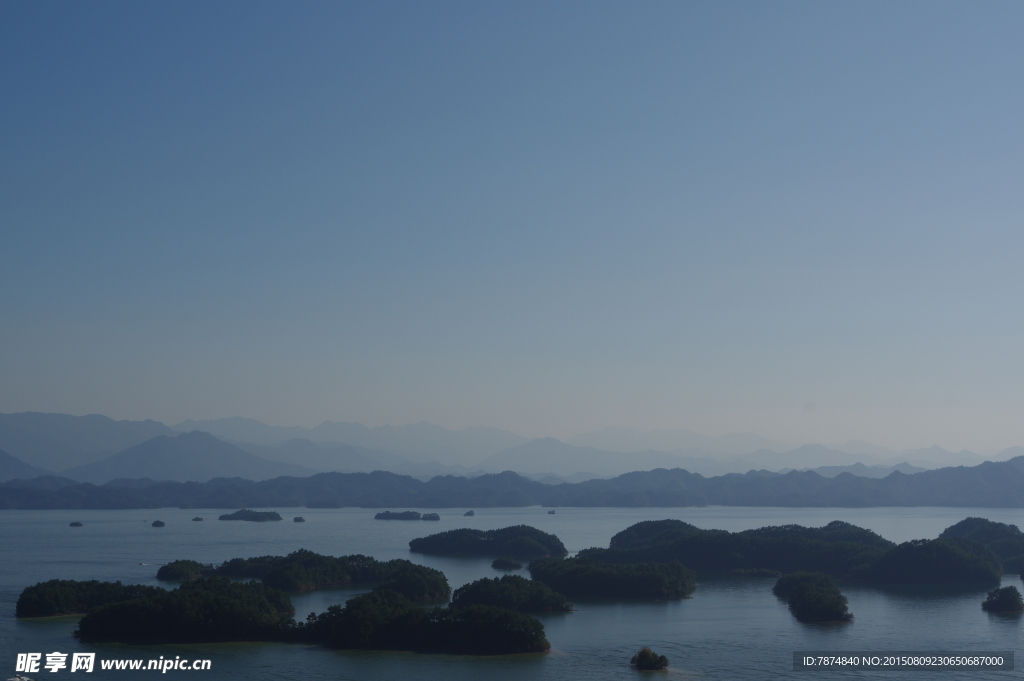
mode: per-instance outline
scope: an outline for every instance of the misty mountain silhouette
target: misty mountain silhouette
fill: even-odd
[[[55,471],[59,471],[102,459],[112,454],[160,435],[176,435],[177,433],[158,421],[116,421],[102,415],[75,416],[56,413],[23,412],[11,414],[0,414],[0,447],[27,464]]]
[[[30,465],[13,456],[0,448],[0,482],[16,479],[31,479],[52,474],[51,472],[35,466]]]
[[[186,508],[332,507],[351,506],[372,508],[393,507],[417,508],[559,506],[594,507],[675,507],[713,504],[730,506],[825,507],[922,506],[1024,508],[1024,455],[1004,462],[986,462],[974,467],[951,467],[908,475],[897,471],[882,479],[858,477],[846,472],[829,479],[812,472],[775,473],[758,471],[707,478],[678,468],[631,473],[606,480],[599,479],[573,484],[548,485],[508,471],[471,478],[441,475],[425,482],[410,477],[379,471],[371,473],[324,473],[305,478],[284,477],[257,482],[220,478],[202,484],[165,482],[134,488],[123,481],[116,486],[73,485],[54,491],[29,487],[20,482],[0,484],[0,508],[150,508],[174,506]]]
[[[265,460],[248,453],[207,433],[194,431],[174,436],[161,435],[124,450],[105,459],[63,471],[64,475],[80,481],[100,484],[120,478],[148,478],[161,481],[191,481],[204,482],[217,477],[231,477],[245,475],[248,479],[261,480],[286,475],[307,476],[315,471],[292,464]]]

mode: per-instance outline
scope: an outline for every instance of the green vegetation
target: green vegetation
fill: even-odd
[[[386,580],[371,593],[349,600],[344,607],[337,605],[320,614],[312,614],[301,624],[291,619],[294,609],[288,594],[255,581],[240,583],[219,575],[188,581],[175,590],[97,582],[49,582],[26,589],[18,603],[18,617],[88,611],[74,634],[84,641],[138,644],[193,643],[237,641],[271,641],[316,643],[339,648],[400,650],[477,654],[503,654],[546,651],[549,647],[542,624],[534,617],[492,605],[469,604],[466,597],[459,599],[463,605],[426,610],[392,587],[419,593],[438,586],[432,580],[436,572],[447,591],[447,581],[443,574],[400,561],[381,562],[362,556],[351,556],[366,574],[386,575]],[[551,600],[549,589],[506,589],[498,594],[520,604],[546,603]],[[291,557],[267,557],[227,562],[237,569],[273,570],[288,564]],[[178,561],[182,573],[210,568],[191,561]]]
[[[768,527],[734,533],[722,530],[704,530],[678,520],[639,522],[612,537],[609,549],[587,549],[579,555],[607,563],[626,564],[650,562],[659,563],[678,560],[701,574],[727,574],[739,571],[770,571],[785,573],[806,570],[818,571],[842,577],[855,568],[871,564],[880,558],[895,545],[872,532],[837,520],[821,528],[809,528],[796,525]]]
[[[662,563],[642,563],[623,565],[603,563],[584,556],[565,559],[546,558],[531,561],[528,568],[533,579],[543,582],[557,591],[573,598],[638,598],[643,599],[680,598],[691,592],[695,586],[695,574],[677,561]]]
[[[990,612],[1017,613],[1024,611],[1024,599],[1016,587],[1012,586],[1002,588],[998,588],[988,593],[986,599],[982,604],[982,608]]]
[[[421,519],[425,521],[440,521],[440,516],[436,513],[427,513],[422,515]]]
[[[165,523],[163,521],[157,520],[152,523],[152,527],[165,527]]]
[[[239,583],[219,576],[184,583],[180,588],[130,600],[106,604],[90,610],[80,622],[75,635],[85,641],[95,642],[102,641],[128,643],[188,643],[279,640],[294,610],[287,595],[257,582]]]
[[[208,564],[203,564],[190,560],[177,560],[160,567],[157,573],[157,579],[164,581],[186,581],[200,578],[213,573],[213,566]]]
[[[281,521],[282,517],[277,512],[269,511],[255,511],[247,509],[242,509],[233,513],[220,515],[218,520],[238,520],[258,522]]]
[[[375,519],[386,520],[420,520],[422,517],[420,513],[411,511],[399,512],[386,511],[375,514]]]
[[[798,572],[782,576],[773,588],[773,594],[788,599],[790,612],[799,620],[805,622],[823,622],[850,621],[854,617],[848,612],[847,599],[842,595],[832,576],[822,573]]]
[[[332,606],[321,615],[312,615],[295,629],[294,638],[338,648],[361,649],[414,650],[475,654],[502,654],[546,651],[550,647],[544,636],[543,625],[533,617],[501,608],[476,605],[471,607],[424,610],[396,592],[386,589],[378,589],[368,594],[349,600],[344,607]]]
[[[848,574],[849,579],[877,585],[945,584],[968,585],[998,584],[1002,571],[998,556],[981,543],[965,537],[951,537],[931,540],[916,540],[903,543],[889,551],[871,564],[852,571]]]
[[[504,570],[517,570],[522,568],[523,564],[512,558],[506,557],[502,557],[494,560],[491,565],[493,569]]]
[[[667,657],[663,655],[659,656],[648,647],[645,646],[636,654],[630,659],[630,665],[640,670],[660,670],[664,669],[669,665],[669,661]]]
[[[463,608],[474,605],[493,606],[523,612],[568,612],[572,610],[572,604],[568,602],[564,596],[554,591],[545,584],[538,581],[528,580],[520,576],[506,575],[499,578],[477,580],[458,589],[452,595],[451,608]]]
[[[306,522],[304,517],[300,516],[298,516],[293,518],[293,522],[299,523]]]
[[[163,588],[139,585],[125,585],[120,582],[113,582],[61,580],[54,579],[46,582],[40,582],[23,590],[16,604],[16,617],[20,618],[80,614],[105,604],[166,593]]]
[[[495,530],[484,531],[466,528],[452,530],[412,540],[409,544],[413,552],[437,555],[460,556],[511,556],[529,558],[552,556],[564,556],[568,553],[561,541],[556,536],[525,525],[518,525]]]
[[[360,554],[338,557],[326,556],[302,549],[285,556],[262,556],[245,559],[237,558],[226,561],[216,568],[193,561],[176,561],[162,567],[157,573],[158,579],[192,579],[198,576],[212,574],[234,578],[260,579],[265,585],[286,592],[295,592],[349,585],[355,583],[374,583],[397,591],[412,600],[428,602],[446,600],[451,592],[444,574],[440,571],[400,559],[383,562]]]
[[[776,596],[787,599],[800,590],[815,589],[833,592],[839,592],[838,587],[834,579],[829,575],[822,573],[804,572],[802,571],[781,576],[777,581],[772,590]]]
[[[944,530],[938,538],[965,537],[982,543],[995,553],[999,558],[1005,571],[1013,573],[1020,572],[1024,565],[1024,532],[1020,531],[1016,525],[1000,523],[977,517],[969,517]]]

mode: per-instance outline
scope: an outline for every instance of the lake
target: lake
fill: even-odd
[[[0,586],[0,644],[6,676],[13,676],[17,652],[97,652],[97,658],[203,658],[213,660],[210,671],[167,671],[168,678],[181,675],[205,679],[325,679],[429,681],[435,680],[633,679],[628,660],[643,644],[670,658],[669,677],[690,679],[867,678],[869,673],[852,671],[793,672],[792,653],[796,650],[863,651],[908,650],[1016,650],[1024,628],[1022,618],[988,614],[980,608],[985,590],[954,594],[885,592],[873,589],[844,587],[855,621],[850,624],[800,624],[771,592],[773,578],[701,580],[691,598],[664,602],[577,602],[575,613],[541,616],[552,648],[550,653],[524,656],[474,657],[385,652],[353,652],[284,644],[224,644],[141,646],[81,644],[71,636],[77,617],[16,621],[14,605],[23,587],[49,579],[95,579],[168,586],[154,579],[158,564],[182,558],[215,563],[231,558],[283,554],[302,548],[329,555],[366,554],[381,560],[403,558],[444,571],[453,589],[476,579],[502,574],[490,568],[490,559],[433,557],[409,553],[408,540],[457,527],[491,529],[524,523],[559,536],[571,553],[593,546],[607,546],[612,535],[639,521],[678,518],[703,528],[735,531],[779,524],[820,526],[837,519],[868,528],[895,542],[935,537],[945,528],[971,515],[1022,526],[1024,509],[881,508],[853,509],[710,507],[696,508],[559,508],[554,516],[540,507],[477,509],[474,517],[463,517],[464,509],[439,510],[441,521],[376,521],[372,509],[278,509],[285,522],[258,523],[217,520],[223,509],[0,511],[0,544],[4,547]],[[293,596],[297,619],[362,593],[365,589],[319,591]],[[156,671],[97,671],[86,678],[153,678]],[[883,672],[881,676],[934,680],[951,672]],[[970,678],[1003,678],[1015,672],[974,672]],[[36,679],[68,675],[66,670],[29,675]],[[1022,586],[1018,575],[1006,575],[1002,584]],[[306,523],[291,522],[296,514],[305,517]],[[69,528],[70,521],[82,521],[84,527]],[[158,518],[166,527],[150,527]]]

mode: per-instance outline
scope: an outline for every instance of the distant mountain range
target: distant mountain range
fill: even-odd
[[[740,455],[762,449],[780,450],[785,449],[785,445],[751,433],[732,433],[716,437],[708,437],[687,429],[668,429],[645,431],[629,428],[609,427],[602,430],[585,433],[567,439],[566,443],[578,446],[617,452],[634,453],[649,451],[657,451],[666,452],[684,450],[698,450],[702,452],[713,454]]]
[[[50,472],[41,468],[27,464],[17,458],[0,449],[0,481],[4,481],[14,479],[30,479],[48,475]]]
[[[313,428],[270,426],[252,419],[237,418],[184,422],[171,427],[155,421],[116,421],[100,415],[77,416],[28,412],[0,415],[0,447],[10,458],[0,457],[0,480],[47,474],[100,483],[117,478],[189,479],[206,480],[220,476],[264,479],[288,473],[388,471],[427,480],[436,475],[475,476],[509,470],[550,483],[612,477],[635,471],[679,468],[708,477],[751,471],[817,470],[827,476],[847,472],[870,477],[884,476],[897,468],[907,474],[919,469],[982,463],[983,457],[970,452],[952,453],[937,447],[897,452],[859,441],[834,446],[810,445],[789,449],[753,434],[741,433],[709,438],[687,430],[642,431],[623,428],[609,428],[562,441],[552,438],[529,439],[493,427],[452,430],[428,423],[370,428],[357,423],[325,422]],[[198,429],[213,436],[182,450],[180,464],[176,469],[170,451],[185,445],[174,438]],[[994,459],[1003,460],[1024,454],[1024,447],[1002,451]],[[160,444],[146,444],[161,437]],[[688,445],[677,449],[658,448]]]
[[[263,459],[246,452],[207,433],[195,431],[174,436],[161,435],[124,450],[103,460],[66,470],[63,475],[83,482],[102,483],[121,478],[148,478],[161,481],[191,481],[204,482],[217,477],[234,477],[245,471],[246,477],[253,480],[262,480],[283,476],[309,476],[317,471],[302,466]]]
[[[709,505],[779,507],[846,507],[919,506],[1024,508],[1024,455],[1004,462],[986,462],[974,467],[951,467],[907,475],[896,471],[882,479],[858,477],[846,472],[829,479],[812,472],[774,473],[759,471],[708,478],[679,469],[630,473],[607,480],[596,479],[575,484],[549,485],[509,472],[474,477],[439,476],[425,482],[409,477],[381,471],[370,473],[324,473],[305,478],[282,477],[260,482],[220,478],[204,483],[149,482],[69,485],[55,490],[17,481],[0,484],[0,508],[211,508],[356,507],[401,509],[418,508],[464,508],[544,506],[603,507],[672,507]]]
[[[372,450],[397,454],[408,460],[425,462],[434,461],[443,464],[471,465],[492,454],[528,442],[527,438],[497,428],[473,427],[460,430],[451,430],[425,422],[410,425],[369,427],[356,423],[327,421],[313,428],[269,426],[253,419],[228,418],[210,421],[186,421],[173,426],[179,431],[201,430],[225,439],[265,445],[270,445],[296,439],[305,439],[313,442],[345,444]]]
[[[26,463],[52,471],[59,471],[102,459],[124,449],[161,435],[177,435],[176,431],[157,421],[117,421],[101,415],[74,416],[63,414],[25,412],[12,414],[0,414],[0,448]]]

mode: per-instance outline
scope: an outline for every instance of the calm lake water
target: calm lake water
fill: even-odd
[[[23,587],[48,579],[98,579],[157,585],[156,564],[185,558],[218,563],[229,558],[286,553],[303,548],[330,555],[361,553],[380,559],[402,558],[443,570],[453,589],[473,580],[502,574],[490,569],[490,560],[429,557],[408,552],[409,539],[457,527],[490,529],[525,523],[559,536],[572,553],[591,546],[607,546],[612,535],[639,521],[678,518],[702,527],[734,531],[790,523],[819,527],[837,518],[870,529],[895,542],[936,537],[942,529],[971,515],[1024,526],[1024,510],[927,508],[805,509],[714,507],[658,509],[559,508],[554,516],[539,508],[477,509],[475,517],[463,517],[464,509],[440,510],[441,522],[373,520],[375,509],[280,509],[284,523],[218,522],[222,510],[0,511],[0,546],[4,547],[0,584],[0,678],[13,677],[17,652],[96,652],[98,658],[209,658],[213,663],[210,671],[168,671],[166,676],[208,679],[326,679],[428,681],[438,680],[635,679],[627,661],[643,644],[670,658],[669,678],[718,680],[894,677],[902,679],[1007,678],[1021,672],[793,672],[793,650],[864,651],[907,650],[1019,650],[1024,624],[1020,617],[990,615],[979,608],[985,591],[952,594],[887,592],[844,587],[855,621],[845,625],[799,624],[771,593],[772,579],[700,581],[691,599],[663,602],[576,602],[577,612],[541,617],[553,649],[547,654],[494,657],[472,657],[383,652],[351,652],[285,644],[216,644],[177,646],[82,645],[71,636],[78,618],[16,621],[13,608]],[[324,590],[293,597],[298,619],[365,590]],[[97,671],[85,678],[156,678],[157,671]],[[62,678],[70,673],[66,668],[54,674],[43,671],[32,678]],[[1017,575],[1007,575],[1002,584],[1022,585]],[[149,526],[157,518],[167,524],[162,529]],[[307,523],[290,522],[294,515],[303,515]],[[77,519],[84,527],[67,526]]]

